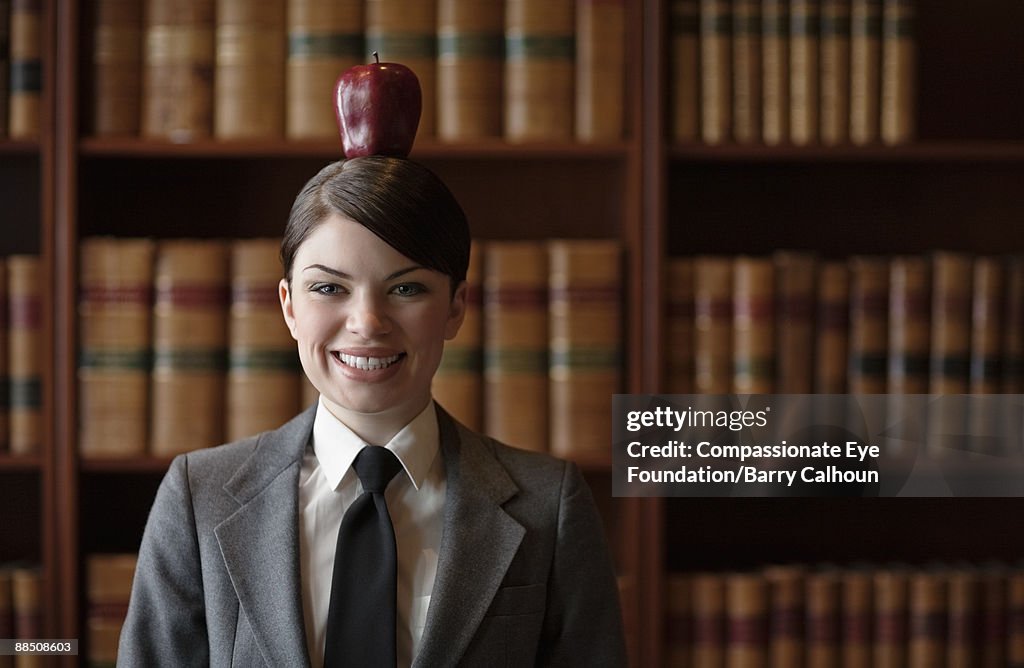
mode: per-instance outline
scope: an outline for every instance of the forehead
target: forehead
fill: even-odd
[[[384,241],[366,227],[337,213],[333,213],[314,228],[298,248],[296,254],[296,265],[300,271],[311,263],[320,264],[339,269],[362,267],[387,266],[416,264]]]

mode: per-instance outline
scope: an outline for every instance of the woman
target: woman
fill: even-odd
[[[370,157],[332,163],[308,182],[294,202],[282,245],[281,305],[307,376],[320,393],[320,402],[280,428],[231,444],[181,455],[173,462],[158,492],[143,538],[128,617],[121,635],[118,665],[416,665],[624,665],[624,649],[615,582],[599,518],[589,492],[576,467],[547,456],[510,448],[462,427],[431,399],[430,384],[446,341],[455,336],[464,316],[470,235],[463,211],[442,182],[426,168],[404,159]],[[357,561],[356,510],[375,514],[365,525],[385,533],[368,563]],[[359,464],[371,455],[384,457],[397,473],[374,494]],[[380,580],[384,595],[373,601],[363,587]]]

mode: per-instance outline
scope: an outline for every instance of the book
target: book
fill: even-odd
[[[10,426],[10,388],[9,365],[10,346],[9,339],[10,329],[8,271],[6,258],[0,256],[0,454],[6,453],[9,448]]]
[[[153,332],[154,359],[152,377],[152,403],[150,453],[155,456],[169,456],[223,442],[227,332],[228,247],[223,241],[178,239],[160,241],[156,251]]]
[[[504,131],[506,140],[517,142],[540,141],[565,141],[573,138],[575,85],[574,65],[575,49],[575,18],[574,3],[570,0],[506,0],[505,7]]]
[[[732,9],[730,0],[700,0],[700,56],[701,78],[701,136],[705,143],[715,145],[731,140],[732,116],[732,62],[731,51]]]
[[[978,627],[980,651],[979,665],[985,668],[994,668],[1007,665],[1008,625],[1009,616],[1008,603],[1008,570],[1005,565],[997,562],[984,562],[979,569],[979,623]]]
[[[665,663],[668,668],[690,668],[693,649],[693,610],[691,577],[684,573],[669,573],[667,577],[665,622],[663,635],[665,639]]]
[[[1003,375],[1001,371],[1003,334],[1004,276],[1002,263],[998,257],[987,256],[974,258],[973,267],[973,293],[970,299],[971,307],[969,344],[968,387],[970,394],[990,394],[1000,392]]]
[[[576,4],[575,107],[575,139],[587,143],[617,141],[623,137],[626,76],[625,12],[626,0],[577,0]]]
[[[1007,666],[1017,666],[1024,665],[1024,568],[1018,563],[1011,570],[1007,577],[1007,654]]]
[[[15,638],[14,622],[12,570],[0,564],[0,637],[7,638]],[[13,657],[0,655],[0,668],[13,668]]]
[[[955,395],[968,393],[969,388],[969,375],[972,279],[972,258],[965,253],[945,251],[932,254],[932,315],[929,393],[936,395]],[[929,412],[927,429],[929,450],[934,454],[942,454],[966,447],[964,438],[967,425],[967,412],[962,401],[945,402]]]
[[[119,636],[128,611],[132,583],[137,561],[137,554],[89,554],[86,559],[86,626],[88,654],[87,660],[91,666],[113,666],[116,662]]]
[[[694,390],[694,261],[690,257],[675,257],[668,261],[666,279],[667,309],[666,320],[666,345],[668,360],[666,375],[668,393],[676,394],[690,394]]]
[[[840,644],[841,665],[845,668],[871,668],[872,635],[871,630],[873,617],[872,574],[870,568],[850,568],[843,571],[840,577]]]
[[[945,640],[948,636],[948,606],[946,581],[940,572],[915,571],[909,578],[908,597],[907,668],[928,668],[945,664],[946,645]]]
[[[890,395],[923,394],[928,392],[930,338],[931,334],[930,314],[931,306],[930,302],[931,280],[929,262],[924,256],[895,256],[890,261],[890,293],[888,319],[888,339],[887,390]]]
[[[733,268],[733,345],[733,391],[742,394],[768,394],[774,392],[775,366],[775,292],[773,259],[766,257],[753,257],[741,256],[734,259]]]
[[[879,136],[881,81],[881,0],[851,0],[850,75],[850,140],[857,145],[865,145],[878,141]]]
[[[732,333],[733,297],[733,273],[731,259],[719,256],[699,256],[695,258],[694,277],[694,303],[695,325],[694,341],[695,391],[701,394],[725,394],[732,391],[733,379],[733,337]]]
[[[215,66],[215,0],[146,0],[143,27],[143,61],[141,133],[143,137],[185,142],[209,138],[213,133],[213,85]]]
[[[787,0],[762,0],[761,5],[762,59],[762,114],[763,118],[762,135],[765,144],[775,146],[789,141],[789,6]]]
[[[7,258],[8,317],[9,429],[9,452],[15,455],[34,455],[40,452],[42,436],[42,404],[43,324],[43,310],[40,293],[43,275],[40,257],[35,255],[12,255]]]
[[[802,668],[804,656],[805,620],[806,616],[805,608],[804,582],[806,569],[799,565],[777,565],[764,568],[763,573],[769,589],[768,640],[769,665]]]
[[[841,595],[839,574],[834,568],[825,568],[808,572],[805,583],[806,607],[806,634],[805,665],[809,668],[825,668],[838,665],[840,654]]]
[[[502,77],[504,66],[504,8],[502,4],[484,0],[438,0],[437,69],[437,135],[443,141],[462,141],[502,136]]]
[[[1002,379],[1002,393],[1024,393],[1024,318],[1024,256],[1015,255],[1007,258],[1005,262],[1005,286],[1004,325]]]
[[[818,0],[790,0],[789,62],[790,70],[790,139],[793,144],[801,146],[816,143],[819,138],[819,45],[820,17]]]
[[[13,639],[38,639],[43,637],[43,578],[41,568],[34,565],[16,564],[10,569],[11,587],[11,609],[13,613]],[[39,656],[23,655],[15,658],[15,667],[20,668],[44,665]]]
[[[331,97],[336,81],[341,73],[356,65],[364,62],[364,0],[286,0],[287,49],[285,71],[285,136],[289,139],[324,139],[337,137],[338,130],[334,106]]]
[[[9,47],[10,39],[11,0],[0,0],[0,138],[6,137],[8,133],[9,100],[10,88],[10,51]]]
[[[849,392],[857,394],[882,394],[886,392],[888,339],[889,262],[885,257],[860,255],[850,258],[850,304],[849,365],[848,378]]]
[[[272,139],[284,136],[286,31],[285,0],[264,0],[260,2],[245,0],[217,0],[214,91],[214,136],[218,139]]]
[[[880,136],[884,143],[890,145],[907,143],[916,137],[916,81],[917,59],[915,35],[915,8],[913,0],[884,0],[882,8],[881,71],[881,103]]]
[[[768,666],[768,603],[769,597],[767,583],[760,572],[729,574],[726,578],[726,665],[738,668],[759,668]]]
[[[817,284],[815,314],[816,324],[814,391],[823,394],[840,394],[846,392],[848,386],[850,279],[848,263],[840,260],[826,260],[820,264]]]
[[[225,426],[226,440],[231,441],[281,426],[300,410],[299,361],[295,343],[283,319],[277,290],[284,271],[279,258],[280,240],[275,238],[234,239],[230,245],[230,312],[228,324],[228,360]]]
[[[151,240],[138,238],[87,237],[80,244],[79,276],[80,293],[78,303],[79,343],[77,376],[78,386],[78,448],[83,457],[108,456],[136,456],[145,453],[148,438],[150,385],[152,357],[152,298],[155,243]]]
[[[980,658],[981,646],[981,618],[980,581],[976,569],[968,567],[957,567],[944,573],[947,589],[948,616],[945,636],[945,657],[947,666],[972,666]]]
[[[700,122],[700,64],[699,60],[700,42],[699,0],[672,0],[670,7],[670,28],[671,52],[669,66],[670,72],[671,138],[676,143],[694,142],[699,138]]]
[[[760,14],[761,0],[732,0],[732,98],[733,114],[732,136],[736,142],[746,144],[759,142],[761,138],[762,112],[762,49],[761,44],[762,26]]]
[[[693,625],[693,668],[719,668],[725,664],[726,618],[725,581],[723,575],[716,573],[695,573],[692,579]]]
[[[132,137],[138,135],[141,109],[142,31],[142,4],[136,0],[98,0],[95,5],[92,51],[92,135],[97,136],[117,136]]]
[[[906,666],[908,631],[908,616],[909,602],[908,575],[902,568],[885,568],[876,570],[873,577],[874,620],[872,629],[873,645],[873,666],[880,668],[902,668]]]
[[[484,392],[483,369],[483,275],[482,266],[485,247],[482,242],[474,240],[471,246],[470,259],[467,271],[466,307],[463,322],[455,338],[446,342],[439,367],[433,378],[432,391],[434,398],[455,418],[474,431],[483,431],[483,396]]]
[[[551,451],[558,456],[574,459],[590,459],[602,461],[610,458],[611,412],[612,395],[621,391],[622,374],[621,365],[623,343],[622,292],[622,246],[616,239],[552,240],[548,242],[549,270],[549,423]]]
[[[544,244],[538,241],[491,241],[484,247],[483,268],[483,287],[484,423],[486,432],[498,440],[520,448],[546,450],[548,446],[548,326],[547,301],[548,260]]]
[[[436,135],[437,81],[437,0],[365,0],[365,20],[366,58],[371,60],[373,52],[378,52],[381,62],[399,62],[411,69],[419,80],[422,96],[422,109],[417,134],[418,138],[432,137]]]
[[[8,107],[8,136],[13,139],[34,139],[40,136],[42,107],[41,100],[43,87],[42,40],[43,21],[41,0],[11,0],[10,6],[9,43],[9,59],[10,69]]]
[[[776,384],[775,391],[782,394],[810,394],[813,390],[813,362],[815,326],[814,315],[817,258],[813,253],[793,250],[779,250],[773,254],[775,270]]]
[[[821,0],[820,16],[820,136],[823,144],[829,146],[845,143],[849,136],[850,110],[850,0]]]

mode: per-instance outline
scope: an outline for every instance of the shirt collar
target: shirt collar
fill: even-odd
[[[321,396],[317,408],[313,428],[313,450],[324,475],[332,489],[337,489],[359,451],[368,445],[327,409]],[[439,450],[439,429],[434,403],[432,399],[422,412],[400,430],[385,446],[396,455],[417,491],[426,477]]]

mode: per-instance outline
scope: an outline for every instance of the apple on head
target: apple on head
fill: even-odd
[[[379,62],[378,52],[373,52],[376,62],[352,67],[340,75],[335,86],[335,109],[345,157],[350,158],[372,155],[407,157],[411,151],[417,130],[421,112],[422,100],[420,85],[416,75],[407,67],[398,63]]]

